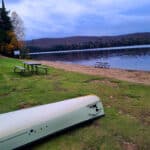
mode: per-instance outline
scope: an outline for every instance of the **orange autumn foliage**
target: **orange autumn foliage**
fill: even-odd
[[[12,31],[8,31],[7,34],[10,40],[9,44],[6,44],[7,53],[9,54],[13,54],[13,51],[16,49],[22,48],[21,47],[20,41],[19,43],[14,32]]]

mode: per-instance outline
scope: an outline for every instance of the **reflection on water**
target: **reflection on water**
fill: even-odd
[[[125,49],[127,50],[106,51],[84,52],[71,53],[61,54],[63,53],[57,54],[46,54],[31,56],[35,59],[41,60],[58,61],[62,61],[66,63],[80,64],[82,65],[91,66],[95,66],[96,62],[107,62],[110,66],[112,68],[133,69],[131,70],[143,70],[150,71],[150,49],[139,49],[129,50]]]

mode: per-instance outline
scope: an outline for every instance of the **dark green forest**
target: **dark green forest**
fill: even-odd
[[[77,41],[67,44],[66,43],[68,42],[66,42],[69,38],[64,39],[66,38],[59,39],[60,42],[58,42],[56,45],[52,43],[51,41],[53,40],[49,39],[49,41],[45,42],[43,38],[42,40],[39,39],[27,42],[27,46],[30,50],[30,52],[34,52],[49,51],[53,51],[70,50],[84,49],[95,48],[113,47],[122,46],[140,45],[150,44],[150,33],[139,33],[137,34],[133,34],[117,36],[99,37],[95,38],[94,36],[93,40],[91,40],[92,38],[88,41],[87,39],[87,42],[80,42],[82,41],[84,37],[83,37],[81,41],[81,37],[73,37]],[[52,44],[53,45],[48,44],[51,42]],[[42,46],[43,44],[45,46]],[[58,43],[62,43],[60,44]],[[40,44],[41,46],[39,46]]]

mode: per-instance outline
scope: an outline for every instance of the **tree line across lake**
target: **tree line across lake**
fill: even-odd
[[[30,50],[30,52],[37,52],[48,51],[52,51],[71,50],[86,49],[110,47],[124,46],[141,45],[150,44],[150,33],[135,33],[137,34],[132,34],[116,36],[98,37],[93,37],[93,40],[92,37],[78,37],[62,38],[56,39],[57,40],[57,44],[56,45],[55,39],[42,39],[33,40],[26,42],[27,46]],[[49,44],[50,43],[52,44]]]

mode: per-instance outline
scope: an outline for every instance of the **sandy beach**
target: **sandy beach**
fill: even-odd
[[[96,75],[101,76],[108,77],[121,80],[137,83],[141,83],[146,85],[150,85],[150,72],[142,71],[135,71],[119,69],[108,69],[96,68],[88,66],[84,66],[75,64],[67,64],[60,62],[44,61],[40,61],[43,65],[47,65],[55,68],[62,69],[66,71],[78,72],[80,73],[92,75]]]

